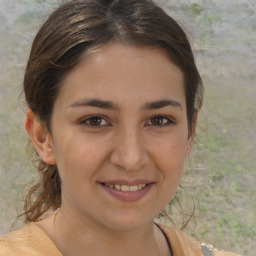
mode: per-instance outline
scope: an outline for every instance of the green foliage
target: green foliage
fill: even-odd
[[[205,22],[209,23],[208,24],[208,25],[212,25],[214,23],[221,22],[222,20],[221,16],[220,15],[206,14],[204,18]]]
[[[197,3],[193,3],[190,5],[187,4],[183,5],[184,10],[192,17],[194,17],[198,16],[202,13],[204,9],[203,6]]]
[[[191,12],[195,15],[196,15],[196,16],[201,14],[201,13],[204,9],[201,5],[197,3],[193,3],[190,7]]]

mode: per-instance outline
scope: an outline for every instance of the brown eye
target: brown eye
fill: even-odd
[[[162,127],[174,124],[173,120],[169,117],[165,116],[158,115],[160,116],[155,116],[150,119],[149,120],[147,123],[148,126],[151,126]]]
[[[92,117],[88,119],[88,123],[92,126],[97,126],[101,125],[102,121],[102,118],[100,117],[94,116],[96,117]]]
[[[93,128],[100,128],[105,126],[109,126],[110,125],[108,121],[106,121],[106,119],[104,117],[95,115],[96,116],[90,116],[80,121],[80,124],[83,125]]]
[[[151,119],[152,126],[153,125],[162,125],[163,124],[163,120],[164,118],[160,116],[156,117],[155,117]]]

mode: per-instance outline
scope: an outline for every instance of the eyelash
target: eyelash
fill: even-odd
[[[98,129],[103,127],[106,126],[111,126],[111,125],[106,119],[106,117],[98,115],[93,115],[85,118],[80,121],[79,124],[88,126],[89,127],[94,129]],[[175,122],[169,117],[160,115],[156,115],[152,117],[146,122],[146,126],[150,126],[162,128],[163,127],[175,124]],[[160,124],[153,124],[152,121],[154,119],[156,120],[154,121],[161,120]],[[98,118],[99,124],[95,123],[96,124],[92,124],[89,122],[94,120],[92,119],[96,119],[93,121],[97,121]],[[104,120],[105,124],[101,124]]]

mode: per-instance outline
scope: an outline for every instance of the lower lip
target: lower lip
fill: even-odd
[[[123,191],[112,188],[109,187],[104,184],[100,184],[103,188],[105,190],[111,194],[113,196],[118,199],[123,201],[130,202],[139,200],[145,196],[147,194],[154,184],[155,183],[152,183],[148,184],[143,188],[139,190],[135,191]]]

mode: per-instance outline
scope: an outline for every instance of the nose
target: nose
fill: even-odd
[[[143,141],[142,135],[140,135],[140,133],[130,129],[123,132],[118,135],[115,139],[114,147],[111,153],[110,158],[111,163],[121,169],[130,171],[134,170],[138,170],[140,169],[147,164],[149,160],[149,156],[146,147],[145,143]]]

